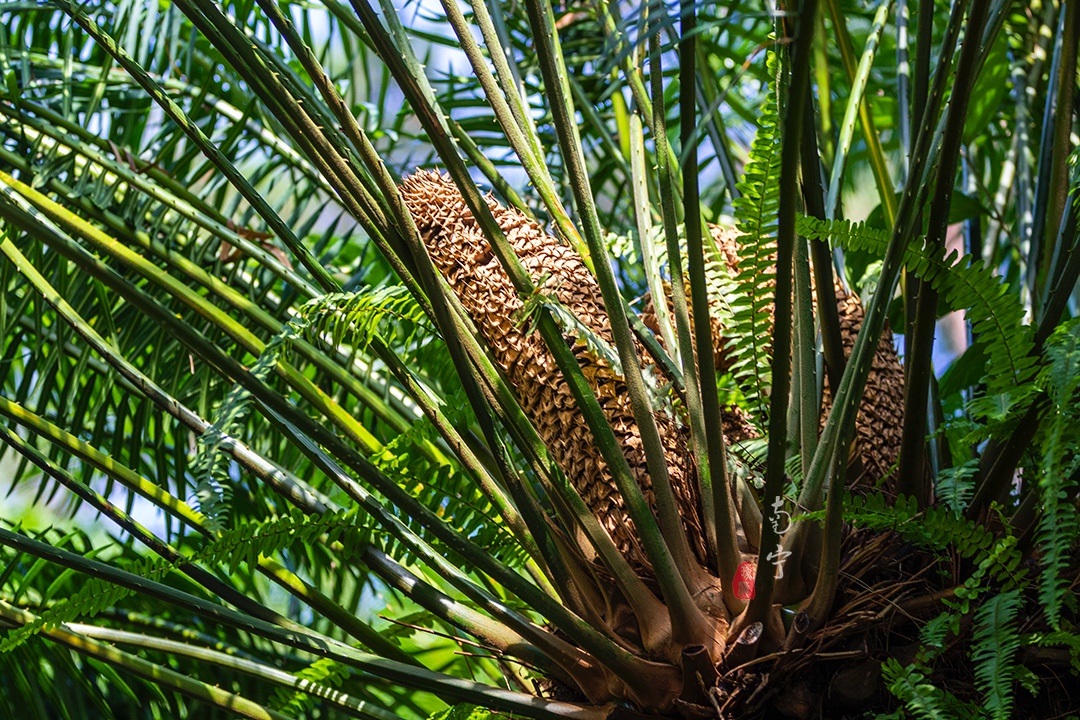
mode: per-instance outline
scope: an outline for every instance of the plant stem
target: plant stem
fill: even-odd
[[[897,207],[886,159],[880,141],[880,137],[864,97],[858,104],[858,114],[864,137],[869,152],[870,160],[886,221],[891,226],[895,222]],[[841,60],[849,82],[853,84],[853,89],[859,74],[856,66],[850,33],[847,29],[846,21],[840,9],[838,0],[826,0],[826,5],[833,25],[841,55]],[[835,167],[837,161],[843,157],[841,149],[837,149],[833,162]],[[883,4],[889,5],[892,0],[883,0]],[[830,193],[833,186],[830,182]]]
[[[195,700],[231,713],[256,720],[291,720],[288,716],[270,710],[242,696],[225,691],[215,686],[199,681],[115,648],[107,643],[97,641],[72,631],[67,625],[41,631],[51,640],[89,657],[108,663],[130,673],[159,685],[181,693]],[[36,616],[0,600],[0,617],[21,626],[36,620]]]
[[[1071,145],[1070,136],[1073,125],[1073,97],[1075,92],[1077,59],[1077,44],[1080,33],[1080,16],[1074,3],[1062,3],[1050,76],[1051,89],[1047,93],[1043,120],[1038,163],[1039,173],[1035,190],[1029,257],[1028,277],[1033,308],[1038,315],[1038,304],[1042,298],[1053,251],[1052,241],[1056,239],[1065,207],[1065,199],[1068,192],[1068,161]]]
[[[641,365],[614,274],[608,262],[597,262],[595,270],[620,358],[635,420],[639,430],[656,504],[660,534],[654,535],[648,524],[638,524],[638,516],[632,516],[657,576],[663,597],[671,613],[675,641],[691,644],[708,635],[704,617],[690,596],[700,590],[692,567],[697,564],[691,553],[668,470],[665,451],[642,374]],[[525,0],[562,154],[583,226],[585,239],[594,258],[606,258],[606,251],[577,131],[572,98],[568,91],[565,71],[550,8],[537,0]],[[631,501],[621,487],[629,510]]]
[[[842,178],[852,140],[857,115],[863,123],[864,134],[874,133],[874,140],[867,139],[867,144],[871,152],[871,164],[878,182],[886,223],[890,226],[895,222],[896,206],[892,183],[882,162],[883,154],[876,133],[865,98],[865,92],[872,64],[877,52],[879,41],[894,0],[881,0],[874,18],[863,53],[852,75],[850,66],[851,56],[850,39],[844,26],[842,18],[838,20],[837,0],[827,0],[837,32],[841,39],[840,45],[852,88],[840,127],[840,136],[829,180],[825,211],[826,218],[835,219],[843,183]]]
[[[395,720],[398,716],[377,706],[354,698],[330,687],[313,682],[255,660],[235,657],[227,653],[154,636],[92,625],[72,623],[65,626],[74,633],[115,644],[126,644],[179,657],[187,657],[208,665],[230,670],[234,670],[277,685],[298,690],[335,706],[350,716],[370,720]]]
[[[930,476],[926,464],[926,438],[929,383],[933,372],[932,361],[934,331],[936,326],[938,293],[930,283],[922,283],[917,301],[910,356],[906,358],[907,370],[904,398],[904,416],[896,488],[898,495],[913,495],[921,509],[929,505],[931,492]],[[936,178],[934,195],[930,206],[928,235],[926,240],[929,252],[936,253],[944,244],[947,231],[951,199],[955,184],[964,127],[970,95],[977,76],[977,58],[988,13],[988,1],[973,0],[947,111],[941,158]]]
[[[337,283],[328,272],[313,256],[263,198],[239,172],[227,157],[219,151],[196,124],[189,121],[185,113],[157,87],[146,87],[174,121],[183,128],[190,138],[229,180],[267,223],[274,232],[309,271],[325,292],[340,290]],[[58,5],[101,44],[130,72],[136,65],[122,48],[118,46],[89,19],[82,10],[66,0],[58,0]],[[149,76],[144,72],[137,79],[148,80]]]
[[[140,392],[162,409],[198,435],[204,434],[211,425],[167,393],[124,358],[75,312],[73,308],[54,290],[26,259],[5,234],[0,236],[0,250],[30,282],[62,319],[101,357],[113,367]],[[226,436],[221,439],[221,448],[232,455],[239,463],[292,502],[310,512],[326,511],[326,506],[320,498],[304,486],[295,483],[281,470],[233,438]]]
[[[793,331],[795,335],[793,358],[793,393],[798,422],[794,427],[798,435],[797,447],[799,451],[803,476],[807,475],[817,442],[820,408],[815,358],[816,354],[810,275],[810,256],[806,238],[798,237],[794,252],[794,296],[795,314]],[[836,306],[834,298],[830,305]]]
[[[795,238],[796,205],[799,192],[798,169],[809,81],[810,59],[818,0],[802,0],[791,22],[793,28],[788,99],[783,121],[778,219],[772,356],[768,443],[761,541],[759,549],[754,594],[738,625],[740,629],[756,622],[763,622],[771,608],[775,582],[774,561],[783,561],[777,554],[779,539],[776,524],[779,507],[774,501],[782,498],[785,470],[789,392],[791,385],[792,310],[792,267]]]
[[[26,553],[94,577],[175,605],[215,621],[318,656],[332,659],[399,684],[435,694],[447,701],[470,702],[540,720],[571,718],[583,720],[603,720],[607,711],[603,708],[594,709],[567,703],[540,700],[533,696],[504,690],[371,655],[360,651],[332,638],[304,628],[287,630],[236,611],[81,555],[51,546],[0,527],[0,543]],[[22,625],[32,620],[21,615]]]
[[[707,463],[698,467],[698,479],[706,517],[707,537],[711,537],[717,560],[717,569],[723,588],[734,582],[738,559],[732,484],[727,473],[727,450],[721,423],[721,412],[713,354],[715,343],[712,333],[711,311],[706,280],[706,262],[699,192],[699,175],[696,138],[697,120],[697,83],[696,16],[693,0],[681,0],[680,85],[679,103],[683,190],[683,209],[693,324],[694,342],[686,352],[693,348],[699,386],[701,416],[691,415],[691,420],[703,421],[703,431],[694,434],[704,438]],[[662,108],[663,100],[661,95],[655,100]],[[738,601],[732,594],[724,595]]]

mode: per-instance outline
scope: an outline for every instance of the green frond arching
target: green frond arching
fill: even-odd
[[[376,467],[426,506],[437,510],[449,523],[487,549],[501,561],[512,567],[521,567],[527,558],[521,545],[500,521],[496,510],[468,473],[464,472],[459,463],[447,456],[436,458],[421,450],[426,446],[430,446],[439,439],[435,430],[427,418],[422,418],[371,458]],[[408,554],[391,537],[383,541],[385,551],[397,560]],[[417,526],[417,533],[436,544],[430,534]]]
[[[344,511],[317,516],[306,516],[295,508],[292,513],[275,520],[240,525],[220,533],[217,538],[192,555],[175,562],[152,558],[140,559],[129,566],[126,571],[158,583],[182,564],[204,562],[213,566],[221,565],[234,572],[242,561],[254,568],[260,556],[270,556],[298,544],[342,542],[345,555],[351,555],[367,541],[367,534],[359,526],[355,511]],[[134,589],[91,577],[80,590],[39,613],[35,621],[10,632],[0,643],[0,653],[9,651],[19,646],[41,630],[72,622],[80,618],[94,617],[135,593]]]
[[[958,514],[947,506],[935,506],[921,512],[917,503],[910,498],[902,497],[895,502],[881,493],[849,494],[845,497],[844,519],[858,527],[869,529],[893,529],[907,540],[934,549],[952,548],[963,557],[981,561],[987,554],[995,540],[994,534],[981,525]]]
[[[733,359],[732,371],[753,411],[752,415],[759,427],[767,427],[772,327],[777,221],[777,210],[779,201],[778,180],[781,161],[776,81],[780,60],[770,51],[767,61],[770,79],[767,96],[761,106],[757,121],[757,134],[750,148],[749,158],[737,187],[741,195],[734,203],[736,226],[741,235],[737,238],[738,270],[730,303],[733,323],[728,344]]]
[[[235,436],[242,428],[243,422],[250,410],[254,400],[252,394],[239,383],[231,389],[214,413],[211,426],[198,440],[195,455],[189,467],[195,481],[194,498],[196,502],[195,506],[207,519],[207,528],[213,533],[225,528],[232,494],[232,481],[228,474],[230,460],[221,450],[221,444],[226,435]],[[303,330],[306,320],[302,318],[288,322],[282,331],[273,337],[250,369],[251,375],[264,383],[270,377],[280,357],[288,352],[288,346]]]
[[[117,68],[106,73],[91,64],[72,63],[70,77],[33,45],[19,60],[43,80],[0,111],[1,158],[6,167],[148,260],[154,267],[143,271],[144,290],[196,327],[201,319],[167,294],[153,290],[158,273],[185,279],[195,292],[204,292],[215,303],[223,297],[259,338],[271,337],[287,318],[291,301],[313,295],[311,283],[292,270],[282,252],[238,204],[234,195],[187,149],[176,150],[167,130],[133,122],[112,100],[131,91],[131,78]],[[6,275],[5,298],[19,298],[25,305],[5,306],[9,314],[30,307],[47,321],[27,324],[13,315],[18,332],[4,332],[5,352],[18,358],[20,349],[34,348],[23,368],[18,361],[1,366],[9,396],[76,433],[86,427],[89,441],[183,498],[190,495],[189,453],[194,437],[77,342],[65,324],[52,322],[14,273]],[[41,267],[88,321],[178,399],[208,418],[234,387],[220,379],[159,324],[152,323],[117,296],[115,289],[73,271],[72,263],[47,250]],[[198,62],[184,74],[161,79],[203,127],[231,127],[226,144],[239,159],[263,156],[259,167],[268,173],[258,183],[274,196],[281,213],[302,233],[319,216],[293,200],[325,198],[325,181],[265,125],[229,103],[242,98],[217,94],[209,84],[198,87]],[[78,123],[79,113],[93,102],[77,93],[86,81],[99,82],[108,101],[96,107],[103,133],[88,133]],[[154,49],[165,68],[190,61],[193,49],[173,46],[174,36],[163,39]],[[72,112],[59,118],[50,94],[62,78],[77,90]],[[288,464],[288,448],[264,432],[255,441],[265,453],[271,444]],[[322,249],[336,256],[349,232],[322,239]],[[197,468],[205,499],[212,503],[219,490],[205,484],[206,474]],[[239,419],[247,436],[261,421],[248,415]],[[348,271],[358,248],[342,250],[342,269]],[[63,461],[77,474],[94,477],[84,465]],[[214,457],[219,479],[224,475],[219,453],[199,453]],[[42,379],[31,398],[27,376]],[[171,9],[168,23],[174,27],[183,18]],[[236,348],[219,335],[214,338],[231,353]],[[290,469],[304,476],[306,468],[290,464]],[[29,244],[26,251],[37,254],[37,244]],[[171,536],[174,526],[167,521],[166,536]],[[357,382],[379,384],[369,376]]]
[[[1069,564],[1080,530],[1080,522],[1074,501],[1068,499],[1076,485],[1080,462],[1075,430],[1080,414],[1080,321],[1074,320],[1059,328],[1048,340],[1045,350],[1047,364],[1041,378],[1051,402],[1050,414],[1041,443],[1041,459],[1037,468],[1041,510],[1041,516],[1036,533],[1043,567],[1039,582],[1039,599],[1053,629],[1059,629],[1063,604],[1070,592],[1070,581],[1063,575]]]
[[[984,347],[988,358],[986,369],[986,391],[981,402],[1001,403],[1013,412],[1026,406],[1035,392],[1034,380],[1038,371],[1038,359],[1033,356],[1034,338],[1032,328],[1024,322],[1024,311],[1016,295],[1008,291],[1008,287],[982,260],[967,256],[961,258],[954,252],[947,256],[944,247],[932,255],[913,242],[905,252],[905,264],[917,277],[935,287],[950,309],[965,309],[976,341]],[[880,258],[889,242],[889,233],[858,224],[840,220],[827,221],[803,216],[798,223],[799,232],[810,239],[830,241],[847,250],[862,250]]]
[[[919,639],[922,646],[919,653],[919,659],[924,661],[933,659],[941,654],[947,647],[946,642],[950,633],[955,631],[956,625],[953,617],[946,612],[938,615],[927,622],[920,631]]]
[[[45,643],[22,646],[11,652],[0,654],[0,715],[13,718],[32,717],[67,717],[73,720],[119,720],[143,713],[147,717],[164,718],[179,711],[179,704],[175,696],[149,682],[120,673],[109,665],[80,657],[63,647]]]
[[[879,715],[877,720],[898,720],[909,717],[923,718],[934,717],[952,720],[959,717],[957,711],[958,701],[949,693],[930,681],[934,662],[946,648],[947,638],[956,631],[955,617],[946,612],[931,619],[921,629],[919,635],[920,646],[913,661],[904,667],[896,658],[889,658],[881,667],[886,686],[890,693],[902,703],[902,708],[889,715]]]
[[[1014,703],[1013,688],[1016,681],[1017,660],[1016,655],[1021,643],[1016,621],[1023,602],[1018,590],[1014,590],[994,595],[976,611],[972,654],[976,684],[983,694],[983,708],[992,720],[1006,720],[1011,717]]]
[[[397,285],[385,285],[365,288],[354,292],[325,294],[306,303],[297,309],[297,315],[304,320],[303,331],[314,340],[322,335],[333,348],[345,345],[361,350],[365,350],[375,337],[381,337],[389,344],[409,348],[423,339],[417,333],[426,332],[429,337],[434,332],[427,323],[423,309],[404,287]]]
[[[939,687],[928,681],[926,673],[914,665],[903,666],[894,658],[890,658],[882,666],[884,682],[892,694],[903,703],[904,708],[911,716],[920,720],[959,720],[959,716],[955,711],[958,703],[955,698]],[[897,714],[884,717],[897,718],[904,716]]]

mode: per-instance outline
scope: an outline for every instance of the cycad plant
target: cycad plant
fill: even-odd
[[[496,718],[1061,717],[1080,709],[1066,675],[1080,673],[1076,594],[1080,326],[1072,319],[1080,264],[1073,148],[1080,16],[1075,3],[828,1],[789,5],[484,2],[373,6],[368,0],[89,3],[3,3],[0,109],[0,406],[4,480],[30,507],[0,515],[0,715],[8,717]],[[941,375],[934,372],[935,323],[951,310],[964,311],[963,351]],[[870,195],[878,205],[862,223],[853,207]]]

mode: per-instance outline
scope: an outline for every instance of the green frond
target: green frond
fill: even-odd
[[[269,556],[296,545],[343,543],[345,556],[352,555],[370,536],[360,525],[355,511],[344,511],[317,516],[306,516],[295,507],[290,514],[271,520],[241,524],[224,532],[197,552],[174,563],[158,558],[143,558],[124,568],[129,572],[156,582],[161,581],[181,563],[203,563],[227,568],[232,575],[243,561],[254,568],[260,555]],[[80,619],[94,617],[136,592],[128,588],[91,577],[78,591],[40,612],[34,621],[10,632],[0,643],[0,654],[10,651],[43,630]]]
[[[966,518],[946,506],[934,506],[920,512],[917,501],[904,495],[893,503],[891,499],[880,493],[872,493],[867,495],[849,494],[845,500],[845,520],[860,528],[875,529],[894,529],[906,539],[932,549],[938,550],[951,547],[963,557],[981,559],[994,543],[995,535],[981,524]]]
[[[985,414],[996,402],[1000,416],[1024,408],[1035,392],[1034,382],[1038,369],[1038,361],[1032,354],[1034,339],[1031,327],[1024,323],[1024,310],[1017,297],[993,270],[981,260],[969,255],[959,259],[955,251],[950,254],[944,248],[931,252],[913,242],[906,250],[904,263],[916,276],[936,289],[951,310],[965,309],[973,334],[986,350],[987,359],[984,396],[973,405],[973,412],[980,410]],[[798,222],[798,232],[809,238],[829,241],[849,251],[856,250],[867,252],[873,257],[882,257],[889,240],[889,233],[859,223],[837,220],[828,221],[810,217],[801,217]]]
[[[1074,490],[1080,465],[1075,429],[1080,418],[1080,321],[1074,320],[1059,328],[1049,337],[1045,350],[1047,365],[1041,379],[1052,404],[1046,427],[1040,443],[1042,455],[1038,473],[1041,514],[1036,534],[1043,568],[1039,584],[1039,598],[1047,618],[1053,628],[1059,629],[1063,602],[1069,593],[1069,580],[1064,576],[1080,533],[1080,522],[1074,501],[1069,500]]]
[[[422,308],[402,285],[387,285],[378,287],[367,287],[354,292],[342,293],[329,293],[309,301],[297,309],[297,316],[305,320],[304,329],[308,337],[321,338],[335,348],[347,345],[363,351],[377,335],[394,347],[410,347],[421,339],[419,333],[433,334]]]
[[[1016,653],[1022,643],[1016,625],[1017,616],[1022,603],[1019,591],[1013,590],[995,595],[976,611],[972,655],[975,666],[975,676],[976,684],[984,696],[984,709],[992,720],[1007,720],[1012,717],[1012,710],[1014,702],[1013,687],[1016,677]]]
[[[498,717],[498,714],[486,709],[469,704],[460,704],[445,709],[431,715],[428,720],[493,720]]]
[[[946,599],[944,603],[964,616],[968,613],[974,600],[989,589],[988,584],[995,581],[1007,592],[1019,586],[1027,574],[1027,569],[1020,567],[1025,558],[1017,549],[1017,538],[1013,536],[1006,536],[997,540],[982,557],[973,573],[960,585],[955,590],[955,600]]]
[[[785,674],[865,636],[866,658],[835,665],[805,687],[827,717],[894,711],[878,720],[1000,718],[1037,713],[1071,688],[1052,674],[1080,667],[1075,584],[1080,536],[1080,320],[1063,323],[1080,270],[1072,144],[1064,105],[1080,16],[1073,3],[923,3],[935,22],[896,12],[895,53],[873,53],[893,4],[806,3],[781,17],[742,4],[448,0],[398,9],[390,0],[14,2],[0,6],[0,402],[11,429],[0,446],[0,537],[0,718],[223,717],[241,706],[203,706],[197,687],[251,699],[248,716],[391,720],[605,720],[625,716],[775,716],[787,697],[754,690],[798,680]],[[758,600],[803,609],[811,630],[764,621],[754,643],[726,642],[722,629],[740,624],[726,556],[770,549],[761,488],[768,438],[735,442],[748,421],[766,430],[771,399],[784,404],[770,371],[794,331],[774,321],[778,216],[798,205],[858,208],[873,189],[836,181],[821,189],[817,161],[907,192],[880,198],[899,243],[960,152],[965,166],[950,207],[972,255],[961,258],[911,242],[902,263],[964,318],[976,344],[908,417],[936,432],[934,507],[863,488],[805,516],[808,543],[785,537],[804,571],[756,588]],[[660,307],[677,261],[692,266],[699,311],[703,281],[721,375],[701,389],[665,315],[661,346],[575,315],[548,283],[487,309],[499,325],[538,321],[573,393],[536,399],[525,379],[485,357],[453,297],[424,297],[433,279],[425,250],[447,249],[450,286],[471,291],[519,270],[504,251],[521,225],[491,222],[472,180],[482,178],[496,196],[587,253],[609,301],[650,291]],[[796,231],[849,250],[847,270],[885,288],[901,268],[889,236],[852,223],[802,220]],[[813,472],[775,435],[770,492],[785,497],[844,462],[835,420],[875,394],[869,387],[842,399]],[[396,185],[416,166],[448,168],[470,209],[411,224]],[[619,448],[596,405],[631,395],[638,425],[649,408],[691,435],[689,449],[644,435]],[[874,700],[847,708],[825,677],[865,662],[881,664]],[[796,148],[784,129],[807,74],[815,87]],[[1019,479],[1019,492],[967,519],[995,486],[978,471],[996,457],[990,480]],[[689,251],[682,217],[735,226]],[[905,303],[880,293],[865,307],[869,331]],[[114,664],[59,639],[62,625],[122,658]],[[888,598],[869,636],[856,597]],[[729,514],[713,461],[725,460],[739,506]],[[847,380],[861,387],[873,347],[861,343]],[[579,382],[577,362],[604,370],[594,399]],[[648,550],[637,559],[604,541],[618,530]],[[616,462],[645,442],[646,474]],[[644,390],[624,361],[643,344]],[[799,417],[815,414],[812,387],[803,381]],[[713,390],[740,412],[716,417]],[[434,247],[432,229],[453,233],[456,243]],[[499,315],[511,299],[524,302],[516,319]],[[171,686],[146,665],[191,681]],[[681,473],[668,492],[660,462]],[[1029,709],[1014,696],[1023,688],[1039,696]],[[835,103],[847,96],[850,110],[839,127]],[[1028,409],[1039,421],[1014,432]],[[804,446],[818,425],[802,422]]]
[[[959,628],[954,615],[948,612],[943,612],[926,623],[920,631],[919,637],[921,645],[918,658],[920,662],[925,663],[931,661],[943,652],[946,646],[946,639],[951,634],[956,634]]]
[[[523,549],[499,518],[496,510],[470,476],[462,470],[458,463],[445,456],[434,458],[419,449],[437,441],[437,432],[427,417],[412,423],[408,430],[396,437],[370,458],[378,468],[427,507],[439,513],[451,525],[467,536],[486,547],[502,561],[511,566],[520,567],[527,557]],[[383,550],[393,557],[400,558],[403,551],[394,540],[387,538],[383,541]],[[438,545],[434,538],[417,526],[415,530],[428,541]]]
[[[228,473],[230,460],[220,449],[225,436],[236,436],[242,428],[253,403],[253,395],[243,386],[236,383],[215,411],[211,426],[198,438],[195,456],[189,468],[195,480],[194,505],[207,519],[207,528],[213,532],[223,529],[229,511],[232,494],[232,482]],[[306,325],[306,320],[302,318],[289,322],[266,346],[250,370],[253,377],[265,382],[269,378],[282,355],[286,354],[292,341],[298,338]]]
[[[302,680],[318,686],[321,692],[329,692],[341,686],[343,680],[351,674],[347,666],[329,658],[320,658],[294,674]],[[303,690],[290,691],[280,687],[275,690],[273,699],[267,704],[270,709],[299,717],[311,711],[317,702],[317,695]]]
[[[979,463],[978,459],[972,459],[962,464],[941,469],[937,477],[935,497],[955,514],[962,514],[966,508],[974,491],[974,478],[978,470]]]
[[[883,678],[890,692],[903,703],[910,715],[921,720],[960,720],[950,706],[956,704],[950,702],[951,697],[945,691],[929,682],[924,674],[914,665],[903,666],[894,658],[889,658],[883,665]]]
[[[777,56],[770,51],[767,61],[770,78],[770,91],[761,107],[757,122],[757,134],[752,144],[742,178],[737,186],[741,196],[733,202],[736,227],[743,234],[738,239],[738,271],[735,281],[735,292],[730,301],[733,322],[729,339],[729,347],[733,357],[732,371],[753,411],[752,415],[760,428],[768,427],[768,399],[770,387],[770,355],[774,290],[777,214],[779,204],[780,136],[775,80],[779,63]]]
[[[1024,644],[1040,647],[1062,647],[1068,650],[1070,654],[1070,662],[1071,670],[1074,676],[1080,676],[1080,634],[1071,630],[1056,630],[1051,632],[1030,634],[1024,638]]]

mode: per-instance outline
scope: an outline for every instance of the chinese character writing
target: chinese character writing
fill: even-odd
[[[778,543],[782,540],[783,536],[789,528],[791,523],[791,518],[789,513],[783,509],[783,497],[778,495],[774,499],[771,505],[774,511],[771,517],[771,524],[772,528],[778,537]],[[773,563],[777,570],[776,579],[783,579],[783,564],[786,558],[792,554],[792,552],[782,550],[778,549],[768,554],[767,559]],[[782,531],[780,528],[780,515],[785,517]]]

